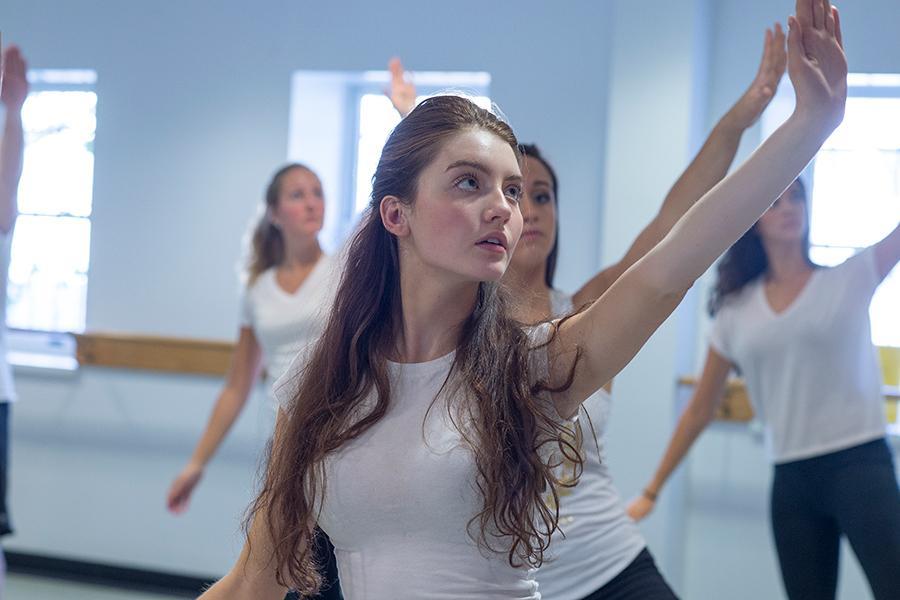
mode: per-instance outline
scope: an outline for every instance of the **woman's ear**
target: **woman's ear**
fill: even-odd
[[[280,225],[277,221],[277,216],[276,218],[275,212],[272,207],[267,207],[265,212],[266,216],[266,220],[276,229],[280,229]]]
[[[385,228],[392,234],[398,237],[404,237],[408,235],[410,230],[408,219],[408,205],[395,196],[389,195],[383,198],[379,206],[381,219]]]

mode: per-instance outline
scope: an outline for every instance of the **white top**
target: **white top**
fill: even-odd
[[[322,332],[337,286],[337,259],[323,255],[298,289],[292,294],[281,288],[277,281],[275,267],[265,270],[244,293],[241,303],[241,327],[251,327],[263,353],[263,360],[271,380],[277,379],[286,369],[298,352]]]
[[[549,600],[578,600],[593,593],[622,572],[647,545],[636,525],[627,514],[625,507],[614,485],[607,465],[603,438],[611,409],[611,395],[604,390],[600,390],[582,403],[593,429],[582,411],[574,425],[580,428],[583,442],[583,469],[579,482],[574,488],[562,487],[557,490],[560,503],[560,530],[565,536],[556,534],[551,543],[547,560],[536,574],[543,597]],[[551,307],[554,317],[572,313],[572,297],[551,289]],[[574,465],[563,465],[568,473],[574,473]]]
[[[875,264],[874,249],[869,247],[835,268],[819,268],[811,276],[803,290],[786,310],[776,314],[768,303],[761,278],[751,283],[726,302],[716,315],[710,337],[711,347],[735,365],[743,375],[754,410],[764,424],[771,458],[776,463],[798,460],[844,449],[884,436],[886,429],[880,373],[875,349],[871,341],[869,304],[880,281]]]
[[[391,402],[384,417],[362,435],[341,447],[325,460],[326,491],[317,522],[334,544],[342,591],[347,600],[390,600],[540,599],[532,569],[510,567],[506,553],[492,553],[479,546],[467,532],[468,523],[480,510],[483,500],[475,485],[477,473],[473,454],[449,418],[447,407],[465,399],[439,392],[448,375],[454,358],[452,353],[436,360],[414,364],[388,363],[391,380]],[[278,404],[289,411],[306,357],[299,356],[273,388]],[[537,349],[531,353],[531,375],[536,380],[548,377],[546,349]],[[545,340],[550,328],[545,326],[530,331],[529,335],[535,342]]]
[[[12,402],[17,399],[15,391],[11,367],[7,358],[6,321],[6,315],[7,287],[12,235],[13,234],[0,234],[0,402]]]

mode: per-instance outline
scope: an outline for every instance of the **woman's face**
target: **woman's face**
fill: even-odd
[[[761,217],[756,226],[758,234],[764,241],[781,243],[802,241],[807,232],[808,224],[807,209],[805,195],[802,186],[795,182],[789,187]]]
[[[282,175],[277,203],[271,215],[272,222],[288,237],[303,237],[316,236],[323,226],[324,210],[324,200],[321,183],[316,175],[307,169],[299,168],[294,168]]]
[[[401,205],[408,226],[399,238],[401,256],[412,259],[451,278],[467,281],[497,281],[504,274],[522,232],[522,218],[519,203],[522,192],[522,176],[516,156],[509,144],[496,135],[483,129],[469,129],[454,135],[444,142],[436,157],[419,175],[415,200],[411,204]]]
[[[522,237],[513,257],[511,268],[514,272],[530,271],[536,268],[543,269],[556,241],[556,200],[554,196],[552,176],[542,161],[532,157],[525,157],[523,163],[524,191],[521,206],[524,222]]]

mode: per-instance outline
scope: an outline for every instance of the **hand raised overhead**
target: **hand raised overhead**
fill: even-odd
[[[0,101],[10,110],[19,111],[28,95],[29,85],[27,79],[27,66],[19,48],[15,46],[10,46],[3,53],[3,70],[0,88]]]
[[[788,72],[796,93],[795,115],[809,118],[821,124],[826,135],[836,128],[843,118],[847,95],[847,61],[843,48],[839,16],[836,8],[832,7],[829,0],[796,0],[796,16],[789,17],[788,53]]]
[[[415,106],[416,96],[416,89],[414,84],[407,79],[401,62],[398,57],[394,57],[389,62],[389,68],[391,75],[391,79],[390,88],[385,93],[390,99],[395,109],[404,117],[410,113]]]
[[[773,97],[786,68],[787,58],[785,43],[785,35],[780,24],[776,23],[773,29],[767,29],[765,33],[763,55],[756,76],[749,87],[729,112],[729,116],[734,124],[741,129],[747,129],[756,122]]]

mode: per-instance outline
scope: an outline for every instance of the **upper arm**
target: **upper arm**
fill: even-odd
[[[241,327],[239,337],[230,364],[226,379],[226,387],[244,395],[248,394],[260,370],[262,355],[261,348],[251,327]]]
[[[877,272],[879,280],[883,280],[897,264],[900,260],[900,223],[891,233],[875,245],[874,252]]]
[[[584,400],[608,382],[628,364],[655,331],[677,306],[686,291],[668,294],[661,292],[660,287],[652,283],[647,276],[647,270],[635,264],[587,309],[562,322],[549,347],[551,386],[560,387],[568,378],[575,355],[579,356],[571,384],[567,389],[554,395],[554,401],[561,416],[566,417],[573,415]]]
[[[630,267],[645,255],[665,236],[658,223],[659,217],[658,214],[640,233],[620,260],[602,270],[573,295],[573,303],[577,308],[595,300],[604,294],[615,281]]]

